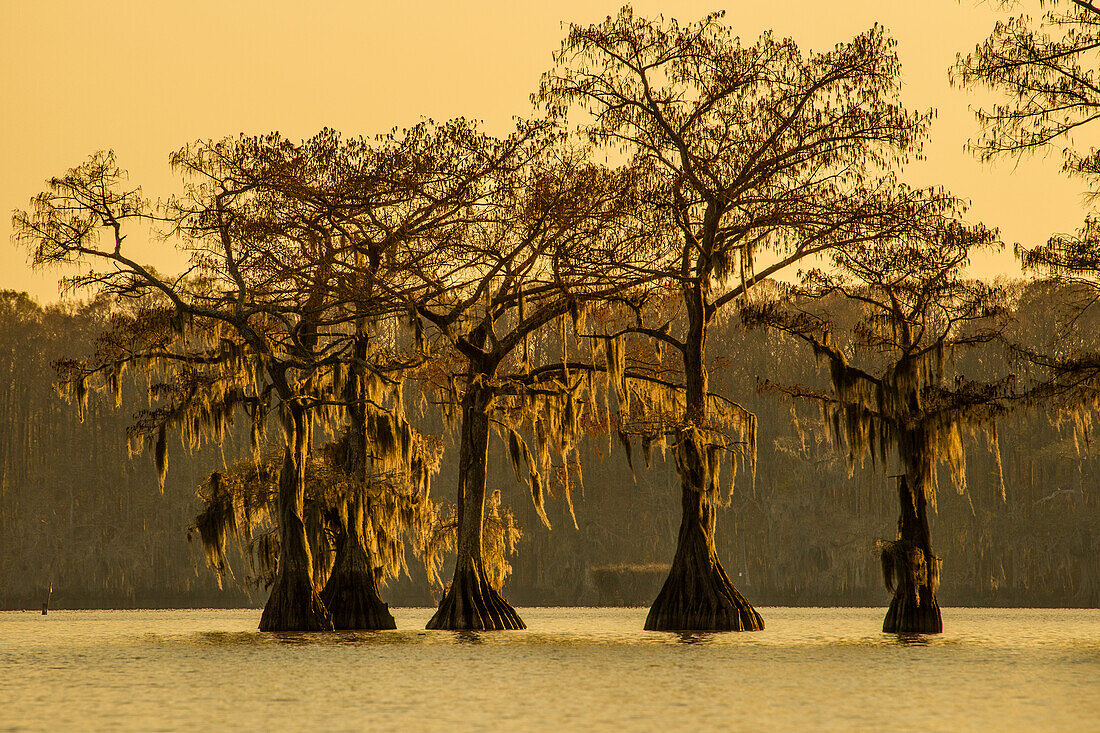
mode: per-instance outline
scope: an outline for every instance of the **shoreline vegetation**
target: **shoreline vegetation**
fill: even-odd
[[[37,269],[75,266],[60,288],[91,300],[42,308],[18,292],[0,293],[0,381],[4,411],[0,528],[11,561],[0,564],[0,606],[50,587],[55,609],[81,598],[138,597],[157,586],[168,596],[265,598],[261,632],[393,629],[389,605],[413,599],[437,608],[426,628],[477,631],[527,628],[515,606],[549,601],[649,604],[646,631],[762,631],[766,623],[754,604],[858,602],[892,595],[882,631],[903,634],[942,632],[940,601],[1100,606],[1092,434],[1100,399],[1100,227],[1088,218],[1080,232],[1016,250],[1031,279],[974,279],[970,257],[1004,249],[996,223],[972,221],[964,193],[905,184],[906,164],[921,157],[936,113],[904,107],[897,44],[879,24],[826,50],[810,51],[770,33],[742,40],[721,11],[689,23],[636,16],[629,6],[591,26],[572,25],[513,130],[497,137],[473,119],[427,120],[370,137],[324,129],[301,142],[270,134],[188,142],[169,156],[180,189],[153,199],[107,149],[56,177],[13,219],[14,239]],[[1045,100],[1064,117],[1063,80],[996,41],[957,63],[955,82],[1033,91],[1024,106]],[[1042,147],[1078,125],[1044,126],[1051,112],[1003,106],[979,115],[987,157]],[[143,262],[142,236],[190,257],[183,273],[162,273]],[[1092,27],[1100,9],[1079,3],[1044,22]],[[1100,153],[1068,154],[1067,171],[1100,174]],[[1083,49],[1052,46],[1056,66]],[[159,492],[149,490],[146,458],[151,458]]]

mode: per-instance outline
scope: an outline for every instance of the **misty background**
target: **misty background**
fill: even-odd
[[[236,579],[219,584],[187,530],[200,507],[195,490],[209,473],[250,454],[247,424],[236,425],[222,446],[209,445],[191,454],[173,439],[164,494],[159,493],[151,454],[128,458],[125,434],[132,406],[143,403],[147,377],[127,376],[121,409],[102,395],[92,396],[83,424],[56,391],[52,361],[90,352],[108,311],[103,305],[55,305],[44,308],[25,295],[6,290],[0,296],[0,582],[0,609],[39,609],[52,584],[52,608],[261,606],[267,592],[248,584],[246,563],[235,562]],[[719,518],[718,552],[733,581],[754,605],[886,605],[875,540],[895,537],[898,499],[889,467],[858,466],[851,475],[809,410],[798,410],[801,436],[794,430],[790,402],[756,390],[760,378],[790,384],[825,385],[810,353],[781,335],[744,331],[734,318],[710,337],[711,389],[738,401],[758,416],[758,470],[754,486],[744,470]],[[939,594],[945,606],[1100,606],[1100,561],[1094,552],[1100,505],[1091,490],[1100,474],[1093,446],[1076,444],[1072,425],[1060,425],[1057,414],[1018,411],[998,424],[1006,493],[1002,499],[995,458],[982,435],[968,441],[968,490],[958,495],[948,479],[941,480],[933,530],[945,570]],[[679,478],[655,448],[650,469],[635,449],[635,479],[618,443],[596,436],[582,447],[583,489],[575,490],[576,529],[560,491],[547,502],[552,531],[542,526],[525,487],[516,480],[502,446],[493,438],[488,490],[499,489],[524,531],[503,594],[516,605],[647,605],[656,595],[673,552],[679,517]],[[409,576],[390,583],[381,595],[391,605],[435,605],[421,565],[412,558]],[[1048,334],[1055,327],[1049,292],[1036,292],[1030,301],[1025,290],[1018,316],[1025,332]],[[450,447],[432,489],[436,500],[448,501],[456,481],[457,450],[450,436],[441,434]],[[437,415],[415,421],[429,430],[442,430]],[[977,378],[976,363],[963,366]]]

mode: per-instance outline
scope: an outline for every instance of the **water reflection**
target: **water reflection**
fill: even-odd
[[[480,632],[467,630],[460,630],[451,632],[454,641],[460,644],[473,645],[483,645],[485,642]]]
[[[881,634],[882,609],[767,609],[768,630],[755,634],[642,631],[646,609],[523,609],[532,631],[424,631],[434,609],[394,609],[401,630],[263,634],[256,629],[260,611],[92,612],[61,615],[0,614],[0,730],[22,726],[28,729],[267,729],[291,719],[305,727],[355,730],[367,720],[377,729],[418,729],[428,727],[468,729],[491,716],[503,728],[537,720],[546,730],[665,728],[723,729],[731,725],[731,700],[735,700],[738,727],[783,731],[818,729],[1001,729],[1007,719],[1020,729],[1095,729],[1097,681],[1100,677],[1100,610],[1024,611],[996,609],[954,609],[945,635]],[[911,696],[912,660],[919,660],[925,696]],[[722,680],[728,694],[714,696],[714,680]],[[704,644],[686,655],[678,644]],[[457,684],[429,685],[433,679],[456,679]],[[730,669],[752,669],[753,675],[730,675]]]
[[[754,635],[751,639],[737,633],[693,631],[663,632],[640,632],[630,628],[614,629],[571,629],[567,631],[542,631],[488,632],[472,630],[432,631],[405,628],[394,630],[343,630],[332,632],[261,632],[257,630],[237,631],[197,631],[174,634],[150,633],[142,635],[150,641],[159,644],[207,645],[221,647],[262,646],[395,646],[451,644],[472,647],[508,645],[534,646],[561,645],[644,647],[671,645],[744,646],[743,642],[751,642],[750,646],[778,646],[803,645],[843,647],[935,646],[951,645],[962,640],[917,634],[885,634],[851,635],[822,633],[818,631],[778,635]]]
[[[260,632],[225,632],[215,631],[213,632],[200,632],[198,636],[200,640],[204,643],[216,646],[247,646],[254,645],[260,641]]]
[[[685,644],[705,644],[713,642],[716,634],[710,632],[688,632],[683,631],[674,633],[678,638],[676,643]]]
[[[262,632],[256,631],[234,632],[198,632],[194,637],[182,636],[169,637],[155,634],[149,636],[158,641],[181,641],[186,643],[197,637],[200,643],[216,646],[256,646],[272,644],[294,646],[332,646],[349,645],[353,646],[407,644],[421,643],[424,632],[381,630],[369,630],[355,631],[344,630],[333,632]]]
[[[896,638],[897,643],[902,646],[928,646],[931,640],[927,635],[915,633],[899,633],[895,634],[889,634],[886,636]]]
[[[301,645],[330,642],[332,638],[331,633],[321,632],[263,632],[263,636],[275,642],[287,645]]]

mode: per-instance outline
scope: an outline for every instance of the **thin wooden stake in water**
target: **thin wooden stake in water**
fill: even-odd
[[[43,604],[42,611],[42,615],[47,615],[48,612],[49,602],[52,595],[52,581],[49,586],[47,597],[46,601]]]

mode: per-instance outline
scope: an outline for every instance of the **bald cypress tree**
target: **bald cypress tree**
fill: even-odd
[[[528,486],[541,519],[548,524],[542,498],[552,470],[568,467],[583,413],[598,402],[592,369],[593,353],[569,352],[588,305],[604,297],[630,297],[633,285],[654,276],[625,270],[616,263],[633,259],[629,251],[638,242],[624,224],[634,209],[634,176],[630,170],[609,170],[590,164],[547,123],[521,121],[516,132],[503,140],[480,135],[465,137],[460,144],[480,148],[473,158],[500,161],[496,168],[467,189],[471,202],[462,214],[414,244],[422,253],[416,273],[423,281],[422,292],[408,301],[416,332],[424,334],[439,398],[456,426],[459,438],[456,562],[453,579],[428,627],[446,629],[524,629],[522,620],[494,586],[486,569],[483,533],[489,442],[495,428],[507,447],[518,478]],[[424,152],[428,159],[447,155],[453,141]],[[566,489],[578,475],[564,480]]]
[[[393,350],[372,361],[355,360],[356,320],[384,313],[386,300],[359,296],[350,308],[345,294],[330,287],[340,260],[348,253],[348,233],[339,228],[334,203],[353,176],[358,190],[374,162],[366,141],[341,142],[332,131],[325,131],[299,146],[274,136],[194,144],[173,155],[173,163],[188,175],[185,194],[154,208],[132,187],[110,154],[100,154],[51,182],[48,190],[34,199],[32,210],[15,215],[16,236],[30,247],[37,266],[76,262],[94,269],[67,282],[74,288],[89,287],[127,303],[127,313],[105,337],[101,351],[89,359],[62,364],[63,376],[80,402],[90,386],[116,384],[119,371],[129,365],[148,370],[156,383],[150,395],[167,403],[143,413],[135,426],[134,437],[148,436],[162,471],[165,464],[168,427],[179,426],[192,443],[219,434],[236,409],[247,409],[258,429],[274,406],[284,429],[285,447],[280,475],[277,524],[280,532],[278,573],[260,627],[265,630],[315,630],[331,628],[331,620],[313,585],[313,564],[303,516],[305,475],[316,419],[336,419],[348,362],[365,369],[373,383],[398,384],[387,375],[399,374],[411,361]],[[160,227],[174,244],[190,254],[191,268],[183,276],[167,277],[133,259],[124,241],[130,232],[144,226]]]
[[[1013,13],[1031,6],[1036,14],[1009,15],[997,21],[989,36],[964,57],[961,53],[951,71],[952,83],[963,86],[984,87],[994,91],[1001,99],[976,110],[982,134],[972,143],[972,148],[983,160],[1005,155],[1016,156],[1042,150],[1058,140],[1067,140],[1075,131],[1096,121],[1100,116],[1100,94],[1095,77],[1100,58],[1100,6],[1087,0],[1047,0],[1034,3],[1004,4]],[[1080,166],[1095,167],[1094,155],[1084,155],[1071,144],[1064,149],[1068,171]]]
[[[572,26],[556,58],[557,65],[544,76],[538,99],[558,116],[582,111],[580,131],[595,143],[625,151],[637,169],[649,172],[656,205],[675,236],[662,240],[668,245],[659,268],[678,296],[681,314],[636,326],[621,334],[652,339],[679,356],[683,396],[672,438],[681,485],[681,523],[670,573],[645,622],[648,630],[756,630],[764,626],[761,617],[731,583],[718,556],[714,539],[720,498],[707,455],[723,452],[727,439],[712,430],[715,415],[709,395],[708,333],[724,309],[744,299],[755,282],[834,246],[892,230],[904,219],[904,202],[878,197],[879,188],[889,188],[884,170],[919,152],[929,116],[908,111],[898,103],[899,67],[892,40],[877,26],[824,53],[805,53],[792,41],[765,34],[752,44],[742,44],[719,12],[682,26],[676,20],[637,18],[629,8],[592,26]],[[901,210],[883,210],[882,202],[901,203]]]
[[[745,311],[746,323],[780,330],[807,344],[829,373],[829,390],[766,382],[763,387],[821,406],[823,426],[835,447],[852,464],[868,459],[884,467],[896,466],[899,515],[896,539],[880,544],[884,579],[893,596],[882,630],[893,633],[939,633],[943,622],[936,596],[941,564],[933,550],[928,514],[935,505],[939,466],[945,465],[957,490],[966,491],[966,434],[979,436],[998,455],[996,420],[1012,406],[1033,396],[1013,372],[965,374],[954,367],[964,354],[999,340],[1005,332],[1006,292],[966,277],[964,268],[972,251],[995,244],[995,233],[980,226],[966,226],[951,217],[957,205],[948,198],[932,194],[927,204],[943,214],[939,224],[911,231],[906,235],[833,250],[830,268],[810,272],[788,300],[761,303]]]

